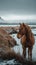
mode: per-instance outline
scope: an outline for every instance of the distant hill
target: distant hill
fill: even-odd
[[[4,25],[8,23],[1,17],[0,18],[0,25]]]
[[[4,23],[5,22],[3,18],[1,16],[0,18],[0,23]]]
[[[19,23],[25,23],[29,25],[36,25],[36,20],[8,20],[9,25],[10,24],[19,25]]]
[[[5,21],[1,16],[0,19],[0,25],[19,25],[19,23],[25,23],[29,25],[36,25],[36,20],[11,20]]]

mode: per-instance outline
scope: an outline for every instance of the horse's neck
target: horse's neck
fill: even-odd
[[[25,24],[25,31],[26,31],[25,35],[29,34],[28,33],[28,30]]]

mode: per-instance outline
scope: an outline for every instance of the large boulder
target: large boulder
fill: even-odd
[[[9,55],[10,52],[11,54],[11,48],[15,46],[16,44],[17,46],[16,40],[9,35],[6,31],[0,28],[0,58],[5,57],[3,56],[7,57],[5,56]]]
[[[13,46],[12,47],[16,45],[17,45],[17,44],[14,38],[11,37],[6,31],[7,30],[5,30],[1,28],[0,29],[0,43],[2,38],[3,42],[7,43],[8,40],[9,46]]]
[[[14,47],[16,44],[17,46],[17,43],[15,39],[9,35],[6,36],[6,37],[9,43],[9,46]]]
[[[0,34],[5,35],[3,36],[9,35],[6,30],[5,30],[2,28],[0,28]]]

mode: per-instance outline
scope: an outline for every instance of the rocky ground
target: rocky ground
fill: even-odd
[[[6,30],[8,34],[9,33],[10,34],[17,33],[17,30],[19,30],[19,26],[13,27],[9,26],[11,27],[0,27],[2,29]]]

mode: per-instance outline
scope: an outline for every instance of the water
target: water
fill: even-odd
[[[0,25],[0,27],[6,27],[9,26],[7,27],[16,26],[20,26],[18,25]]]
[[[10,36],[13,36],[13,39],[14,37],[17,42],[18,45],[19,43],[19,46],[16,46],[13,48],[16,53],[18,53],[19,52],[22,56],[23,49],[22,51],[22,46],[20,42],[20,39],[17,38],[17,34],[14,34]],[[0,65],[22,65],[17,61],[14,60],[16,59],[10,60],[4,60],[0,59]],[[36,61],[36,36],[34,36],[35,38],[35,45],[34,43],[32,54],[33,54],[32,57],[33,60]],[[36,29],[32,29],[32,31],[35,35],[36,33]],[[27,48],[26,53],[28,50]],[[7,26],[7,25],[6,24],[6,26]],[[9,24],[9,26],[10,26],[10,25]],[[12,25],[11,24],[11,26],[12,26]],[[1,27],[1,26],[0,25],[0,27]],[[11,49],[12,49],[12,48],[11,47]],[[16,50],[15,51],[15,49],[16,49]]]
[[[18,26],[20,25],[15,25],[9,24],[11,25],[7,24],[9,25],[0,25],[0,27],[4,27],[7,26],[5,27],[9,26],[7,27],[14,26]],[[30,25],[28,26],[35,27],[36,27],[36,25]]]

